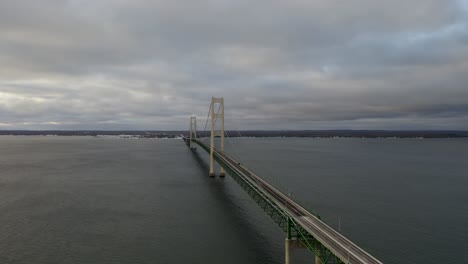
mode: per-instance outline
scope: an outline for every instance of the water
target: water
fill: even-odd
[[[228,176],[224,179],[207,177],[207,156],[200,147],[195,155],[179,140],[145,140],[81,137],[16,137],[2,136],[0,142],[0,263],[283,263],[284,234]],[[327,223],[337,228],[341,227],[341,232],[386,263],[466,263],[465,251],[468,246],[468,179],[467,172],[468,140],[366,139],[258,139],[232,139],[227,145],[227,151],[305,206],[318,212]],[[295,263],[310,263],[310,253],[298,250],[295,254]]]

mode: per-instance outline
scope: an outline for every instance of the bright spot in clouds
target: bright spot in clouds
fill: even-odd
[[[224,96],[226,104],[226,127],[232,129],[468,129],[468,1],[454,0],[376,1],[372,0],[330,1],[207,1],[154,1],[146,0],[124,1],[52,1],[5,0],[0,2],[0,128],[8,129],[188,129],[189,115],[196,114],[201,119],[205,118],[211,96]]]

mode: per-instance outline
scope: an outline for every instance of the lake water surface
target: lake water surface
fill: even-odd
[[[0,263],[284,263],[284,234],[231,178],[208,178],[207,155],[200,147],[196,152],[190,152],[182,140],[98,138],[88,137],[44,137],[0,136]],[[237,138],[228,140],[226,150],[248,167],[306,207],[320,214],[325,221],[385,263],[468,263],[468,139],[359,139]],[[311,253],[300,250],[294,253],[294,263],[311,263]]]

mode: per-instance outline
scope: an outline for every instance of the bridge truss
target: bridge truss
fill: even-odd
[[[320,216],[311,213],[295,203],[248,169],[224,152],[224,100],[221,98],[212,98],[212,102],[210,106],[211,118],[211,139],[209,145],[201,140],[196,132],[196,121],[191,120],[191,129],[189,138],[184,138],[186,144],[190,146],[194,143],[198,145],[203,149],[210,154],[210,176],[214,176],[213,163],[215,160],[221,167],[220,176],[224,176],[224,172],[228,173],[286,234],[286,263],[290,264],[290,256],[289,252],[291,248],[298,247],[305,248],[311,251],[315,257],[315,263],[320,264],[358,263],[377,264],[382,264],[382,263],[332,229],[321,221]],[[306,228],[303,220],[301,223],[301,216],[308,216],[324,227],[328,228],[325,235],[330,236],[336,236],[337,241],[335,246],[331,246],[330,240],[324,239],[324,234],[318,236]],[[222,117],[222,129],[217,131],[214,128],[215,117]],[[214,136],[221,137],[221,148],[217,149],[214,145]],[[218,113],[214,113],[214,103],[220,103]],[[292,208],[293,205],[300,210]],[[219,109],[223,109],[220,114]],[[287,207],[289,202],[291,207]]]
[[[316,257],[316,264],[318,259],[322,263],[336,264],[341,263],[345,263],[338,258],[307,231],[298,224],[291,215],[279,206],[260,188],[251,182],[223,159],[222,159],[216,151],[214,154],[214,158],[217,163],[225,169],[225,170],[241,187],[270,217],[286,234],[288,240],[295,240],[302,246],[310,250]],[[210,147],[202,141],[198,139],[194,139],[193,142],[199,145],[199,146],[210,154]]]

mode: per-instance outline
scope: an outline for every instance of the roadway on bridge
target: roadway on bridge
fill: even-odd
[[[345,263],[355,263],[378,264],[383,264],[381,262],[359,247],[329,226],[285,195],[235,160],[223,152],[215,148],[214,153],[227,164],[237,171],[252,183],[261,188],[270,198],[291,215],[295,222],[299,224]],[[196,142],[200,144],[204,144],[201,142]]]

